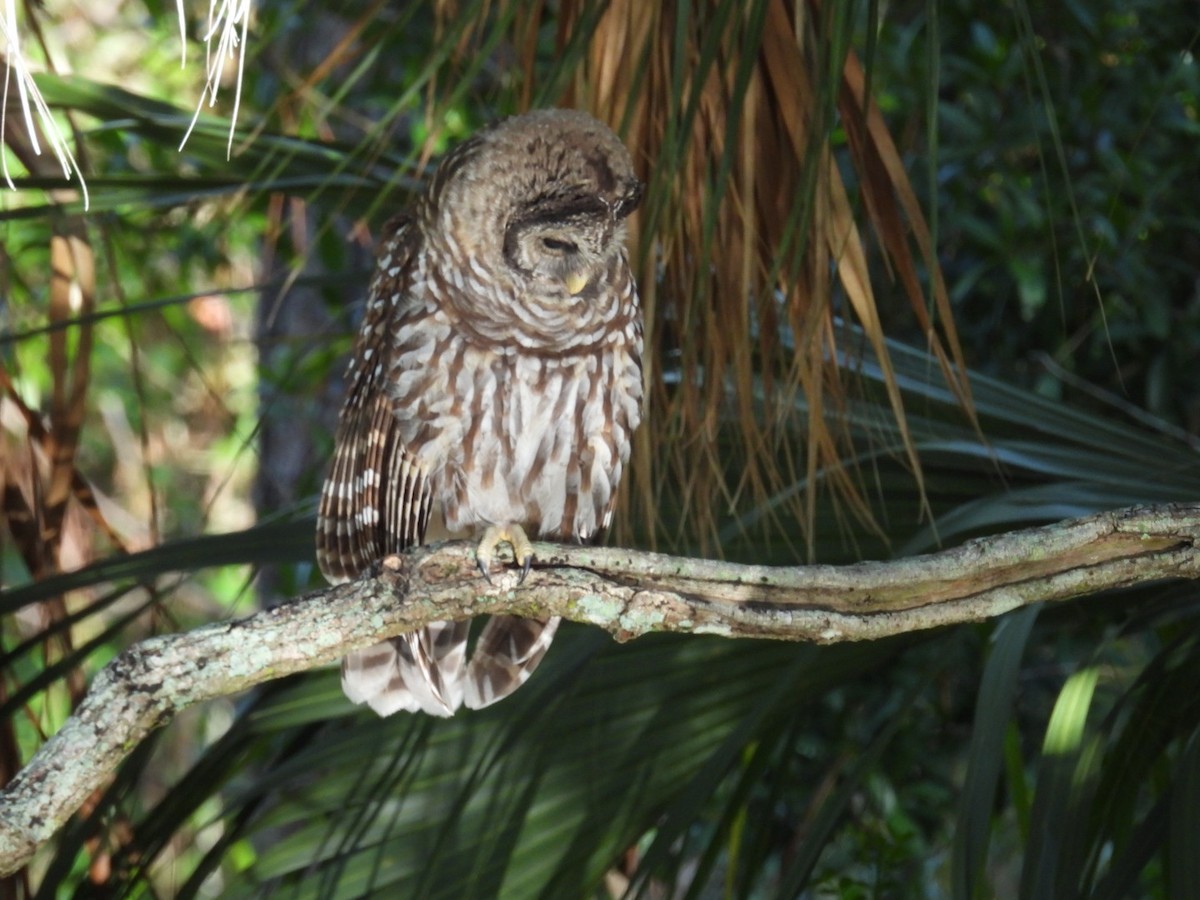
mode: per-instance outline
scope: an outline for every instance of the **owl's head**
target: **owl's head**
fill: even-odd
[[[473,137],[453,151],[439,168],[426,198],[437,223],[435,239],[443,239],[449,252],[470,269],[485,270],[490,281],[510,284],[518,294],[549,301],[594,295],[622,258],[626,218],[635,210],[643,192],[629,153],[617,137],[604,125],[585,113],[569,110],[539,110],[501,122]]]

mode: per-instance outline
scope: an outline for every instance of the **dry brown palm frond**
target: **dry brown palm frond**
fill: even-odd
[[[85,565],[95,559],[95,532],[107,533],[119,551],[122,545],[108,526],[88,483],[75,467],[80,435],[87,409],[93,331],[89,318],[95,307],[95,260],[81,215],[65,215],[56,221],[49,242],[50,277],[47,296],[49,407],[42,416],[25,403],[2,364],[0,370],[4,426],[0,435],[0,478],[4,483],[0,509],[6,528],[34,580]],[[46,637],[42,645],[45,664],[71,657],[75,651],[72,629],[53,627],[69,618],[67,599],[61,596],[44,601],[37,610]],[[32,175],[53,175],[55,162],[35,151],[46,139],[27,130],[39,126],[29,120],[8,121],[4,141]],[[73,666],[63,680],[72,707],[82,698],[85,687],[84,671]],[[11,732],[0,743],[8,752],[17,745]],[[17,685],[5,684],[5,692]]]
[[[559,103],[588,108],[623,133],[650,187],[634,235],[647,318],[649,394],[648,423],[639,436],[627,521],[645,535],[673,535],[708,552],[719,552],[716,523],[785,495],[793,498],[781,515],[805,532],[799,544],[811,556],[818,483],[828,486],[859,525],[877,529],[860,475],[844,463],[849,433],[840,423],[849,387],[845,369],[839,367],[835,320],[841,316],[860,325],[888,380],[888,401],[904,436],[906,463],[920,485],[921,469],[890,363],[869,260],[877,256],[907,297],[950,386],[969,415],[970,395],[944,286],[933,255],[929,232],[896,149],[864,89],[863,69],[847,45],[852,20],[843,5],[762,0],[678,5],[612,0],[591,33],[587,58]],[[597,7],[581,0],[560,6],[562,21],[584,22]],[[852,165],[858,194],[853,198],[838,167]],[[569,28],[558,35],[563,55],[576,36]],[[927,298],[918,273],[924,269],[934,289]],[[663,509],[672,508],[678,527],[662,521]],[[845,148],[834,142],[837,127],[848,135]]]
[[[50,391],[48,408],[42,414],[30,407],[21,396],[7,370],[0,363],[0,527],[7,530],[33,581],[85,566],[97,558],[97,535],[106,537],[111,552],[125,552],[125,541],[110,525],[97,495],[76,464],[82,429],[88,409],[96,286],[94,253],[81,215],[66,215],[56,222],[49,249],[50,271],[46,307]],[[35,620],[43,668],[73,660],[51,693],[61,684],[71,709],[81,701],[86,691],[85,656],[79,654],[74,629],[69,622],[78,616],[65,595],[50,598],[25,611],[25,618]],[[5,782],[22,764],[21,744],[17,738],[15,717],[9,717],[0,728],[0,778]],[[45,158],[28,152],[30,145],[19,126],[4,137],[31,174],[49,174],[54,169]],[[44,714],[50,705],[40,698],[24,701],[24,716],[43,740]],[[0,679],[0,701],[8,701],[24,688],[15,669],[5,671]],[[19,632],[4,635],[6,651],[12,636],[21,644],[18,621],[7,623]],[[96,861],[107,858],[92,847]]]
[[[23,418],[31,452],[45,453],[46,470],[31,469],[33,516],[42,546],[24,555],[40,560],[40,567],[30,572],[37,579],[61,570],[60,559],[64,523],[70,501],[78,494],[95,521],[103,521],[86,484],[75,468],[75,459],[87,406],[93,332],[89,315],[94,311],[96,286],[95,260],[82,215],[66,214],[55,221],[50,241],[50,274],[46,313],[49,345],[47,359],[51,384],[50,403],[44,421],[23,402],[7,374],[0,366],[0,384]],[[15,119],[6,123],[4,142],[31,175],[51,176],[58,170],[54,161],[36,150],[46,143],[45,136],[28,132],[39,127],[32,119]],[[68,192],[52,192],[61,201],[72,199]],[[8,466],[9,485],[19,470]]]
[[[48,315],[49,324],[56,327],[49,333],[49,360],[52,382],[47,451],[51,463],[46,484],[44,518],[48,542],[56,542],[73,491],[72,486],[76,474],[75,460],[86,409],[91,358],[92,326],[87,320],[95,306],[95,261],[82,222],[68,222],[61,232],[52,236],[50,250],[51,272]]]

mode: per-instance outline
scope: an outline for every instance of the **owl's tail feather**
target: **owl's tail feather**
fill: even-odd
[[[528,680],[547,652],[561,619],[532,619],[509,616],[495,616],[484,627],[468,666],[466,658],[468,622],[440,622],[345,656],[342,666],[342,687],[348,698],[356,704],[366,703],[382,717],[402,710],[449,717],[464,703],[468,708],[480,709],[505,698]]]
[[[496,616],[489,620],[478,641],[466,671],[465,688],[465,703],[468,708],[481,709],[506,697],[527,681],[541,661],[549,647],[560,622],[560,618],[534,619],[509,616]]]
[[[466,653],[469,622],[436,622],[414,633],[402,635],[344,657],[342,667],[342,688],[353,703],[366,703],[379,715],[386,716],[401,710],[412,712],[421,711],[440,717],[450,717],[463,702],[466,671]]]

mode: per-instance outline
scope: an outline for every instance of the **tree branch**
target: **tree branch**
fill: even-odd
[[[1153,580],[1200,577],[1200,503],[1129,509],[973,541],[952,550],[890,562],[780,568],[694,560],[628,550],[537,544],[537,566],[519,589],[514,571],[496,576],[491,586],[478,577],[471,546],[462,542],[420,548],[386,561],[378,575],[317,592],[246,618],[147,640],[126,650],[100,672],[77,710],[0,794],[0,876],[18,870],[147,735],[189,705],[240,691],[258,683],[332,662],[351,651],[437,620],[461,619],[489,613],[552,614],[605,628],[622,641],[656,630],[830,643],[871,639],[958,623],[982,621],[1031,603],[1061,600]]]

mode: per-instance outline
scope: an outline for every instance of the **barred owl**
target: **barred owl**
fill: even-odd
[[[387,225],[347,377],[348,387],[337,430],[334,460],[320,500],[316,545],[319,567],[331,582],[350,580],[386,556],[436,537],[480,537],[476,557],[485,578],[497,546],[510,542],[523,577],[533,559],[529,536],[586,542],[607,526],[642,408],[642,319],[624,245],[626,217],[638,206],[642,188],[625,147],[606,127],[580,111],[542,110],[506,120],[462,143],[446,157],[413,208]],[[546,652],[559,620],[497,616],[488,622],[468,655],[468,622],[438,623],[349,656],[342,663],[342,685],[349,698],[385,716],[400,709],[449,716],[459,707],[482,708],[508,695],[529,677]]]

